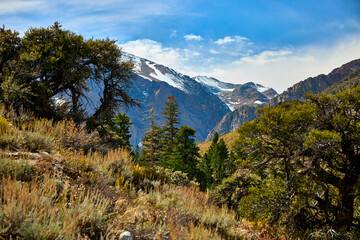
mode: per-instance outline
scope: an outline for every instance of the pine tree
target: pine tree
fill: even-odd
[[[127,113],[121,113],[119,112],[115,118],[113,118],[111,124],[110,122],[110,127],[111,131],[115,133],[115,137],[112,141],[115,145],[119,147],[126,148],[129,150],[131,150],[130,138],[131,136],[130,132],[130,128],[133,123],[132,121],[131,123],[130,117],[125,114]]]
[[[174,146],[175,136],[179,129],[175,126],[180,123],[178,119],[178,117],[180,113],[178,104],[176,103],[176,99],[174,96],[170,96],[169,98],[168,96],[168,100],[166,103],[166,107],[164,108],[162,113],[164,118],[166,119],[164,130],[166,133],[164,137],[165,137],[166,144],[168,145],[168,149],[166,151],[167,153],[171,153],[173,149]]]
[[[174,146],[172,153],[168,162],[168,167],[178,171],[182,171],[188,174],[189,179],[193,179],[199,174],[198,167],[198,162],[199,152],[198,154],[199,149],[196,144],[194,138],[195,134],[195,130],[189,127],[185,126],[181,126],[180,130],[178,132],[175,137]]]
[[[200,186],[202,190],[206,190],[208,188],[213,184],[214,180],[212,176],[213,172],[212,166],[211,163],[211,159],[208,153],[206,152],[203,156],[199,165],[200,170],[201,174],[201,178],[199,178]]]
[[[151,164],[149,165],[153,166],[161,160],[161,156],[160,155],[161,151],[162,131],[163,133],[162,127],[155,124],[155,119],[154,106],[152,103],[152,107],[150,111],[150,130],[146,132],[146,133],[142,140],[143,146],[140,159],[146,161],[146,164]]]
[[[227,175],[227,170],[231,167],[231,163],[229,160],[227,147],[224,140],[222,139],[219,140],[219,136],[217,132],[215,132],[211,145],[207,151],[202,158],[200,166],[202,173],[203,178],[202,179],[202,184],[204,188],[210,187],[215,184],[219,184]]]
[[[220,139],[215,145],[212,153],[212,157],[213,175],[214,181],[219,184],[222,180],[222,179],[226,177],[226,162],[228,158],[228,152],[227,147],[224,140]]]
[[[139,145],[136,145],[136,146],[133,156],[133,162],[134,164],[138,164],[140,160],[140,156],[141,156]]]

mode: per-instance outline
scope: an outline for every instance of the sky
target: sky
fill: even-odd
[[[147,0],[0,0],[0,25],[4,25],[8,29],[16,30],[22,35],[30,28],[48,27],[58,20],[63,27],[87,38],[107,38],[117,40],[117,44],[125,51],[167,66],[189,76],[204,75],[214,77],[225,82],[239,83],[254,82],[273,88],[280,93],[300,81],[310,77],[328,73],[333,69],[352,60],[360,58],[360,0],[286,0],[282,1],[268,0]]]

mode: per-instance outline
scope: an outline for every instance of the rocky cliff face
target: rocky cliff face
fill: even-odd
[[[234,130],[245,122],[250,121],[256,118],[256,110],[261,107],[258,107],[261,105],[255,104],[251,104],[247,105],[244,105],[236,109],[232,112],[225,115],[222,119],[208,135],[206,140],[211,140],[216,131],[220,135],[221,135],[225,134]]]
[[[294,85],[278,96],[270,100],[267,104],[271,106],[277,105],[279,102],[283,102],[285,101],[302,99],[307,92],[317,93],[323,91],[328,87],[342,79],[350,74],[360,67],[360,59],[349,62],[341,66],[342,67],[337,68],[332,71],[327,75],[321,74],[316,77],[311,77],[304,80]]]
[[[265,103],[256,105],[248,106],[243,106],[239,108],[232,112],[226,114],[223,118],[208,135],[207,140],[212,139],[213,135],[216,131],[221,135],[232,131],[247,121],[253,121],[256,117],[256,109],[260,108],[264,106],[274,106],[281,102],[293,100],[298,100],[303,98],[307,92],[318,93],[322,91],[331,86],[355,71],[359,71],[360,67],[360,59],[358,59],[345,64],[340,67],[335,69],[327,75],[322,74],[315,77],[311,77],[294,85],[286,90],[282,94],[275,96],[271,99]]]

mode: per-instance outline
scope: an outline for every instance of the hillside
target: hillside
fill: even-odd
[[[110,150],[104,156],[96,136],[76,127],[74,122],[67,120],[57,123],[43,119],[39,120],[23,114],[21,120],[13,118],[14,114],[1,109],[0,124],[0,179],[0,239],[119,239],[121,234],[129,233],[137,239],[256,239],[262,235],[248,223],[235,217],[235,212],[212,204],[208,194],[199,191],[195,183],[188,180],[185,174],[158,167],[154,168],[142,167],[132,162],[129,152],[122,150]],[[92,153],[85,154],[80,150],[90,145],[93,149]]]
[[[219,138],[224,140],[227,145],[227,146],[230,151],[232,147],[236,140],[238,136],[237,130],[234,130],[226,134],[220,136]],[[211,144],[212,140],[208,140],[208,141],[198,143],[197,146],[199,147],[199,151],[200,155],[203,155],[209,148]]]
[[[360,85],[360,69],[357,69],[357,70],[350,74],[346,77],[337,82],[325,89],[322,93],[330,94],[334,94],[342,91],[351,87],[355,87]]]
[[[293,100],[298,100],[303,98],[307,92],[317,93],[322,91],[344,78],[350,74],[356,71],[360,68],[360,59],[357,59],[345,64],[340,67],[333,70],[327,75],[322,74],[315,77],[311,77],[304,80],[294,85],[279,95],[276,96],[270,100],[263,104],[259,105],[254,104],[250,109],[248,106],[243,106],[239,108],[232,112],[226,114],[223,118],[208,135],[207,140],[211,139],[213,135],[216,131],[221,135],[229,132],[235,129],[242,124],[247,121],[251,121],[256,118],[256,109],[260,108],[263,106],[274,106],[281,102]]]

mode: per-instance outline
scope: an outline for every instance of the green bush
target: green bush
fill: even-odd
[[[23,148],[32,152],[37,152],[42,151],[51,152],[51,151],[53,147],[53,139],[50,137],[40,134],[36,132],[25,132],[24,135],[24,139]]]
[[[21,140],[20,136],[19,136],[15,134],[1,134],[0,137],[0,148],[5,149],[14,149],[19,148],[20,144],[20,140]]]
[[[23,161],[16,161],[6,158],[0,158],[0,179],[5,178],[8,176],[19,181],[24,181],[28,182],[36,178],[38,174],[39,170],[36,166],[31,165]]]
[[[238,209],[240,216],[244,217],[253,221],[259,221],[277,223],[280,219],[281,216],[284,217],[287,208],[290,201],[287,192],[286,184],[284,182],[281,178],[275,178],[271,178],[265,179],[261,181],[260,185],[250,186],[248,190],[248,194],[242,198],[241,197],[239,207]]]
[[[240,204],[240,200],[249,193],[249,187],[260,184],[260,177],[249,172],[245,170],[239,170],[228,178],[224,179],[221,184],[216,187],[211,193],[211,197],[215,202],[216,204],[221,205],[226,204],[228,208],[234,209],[236,210]]]

